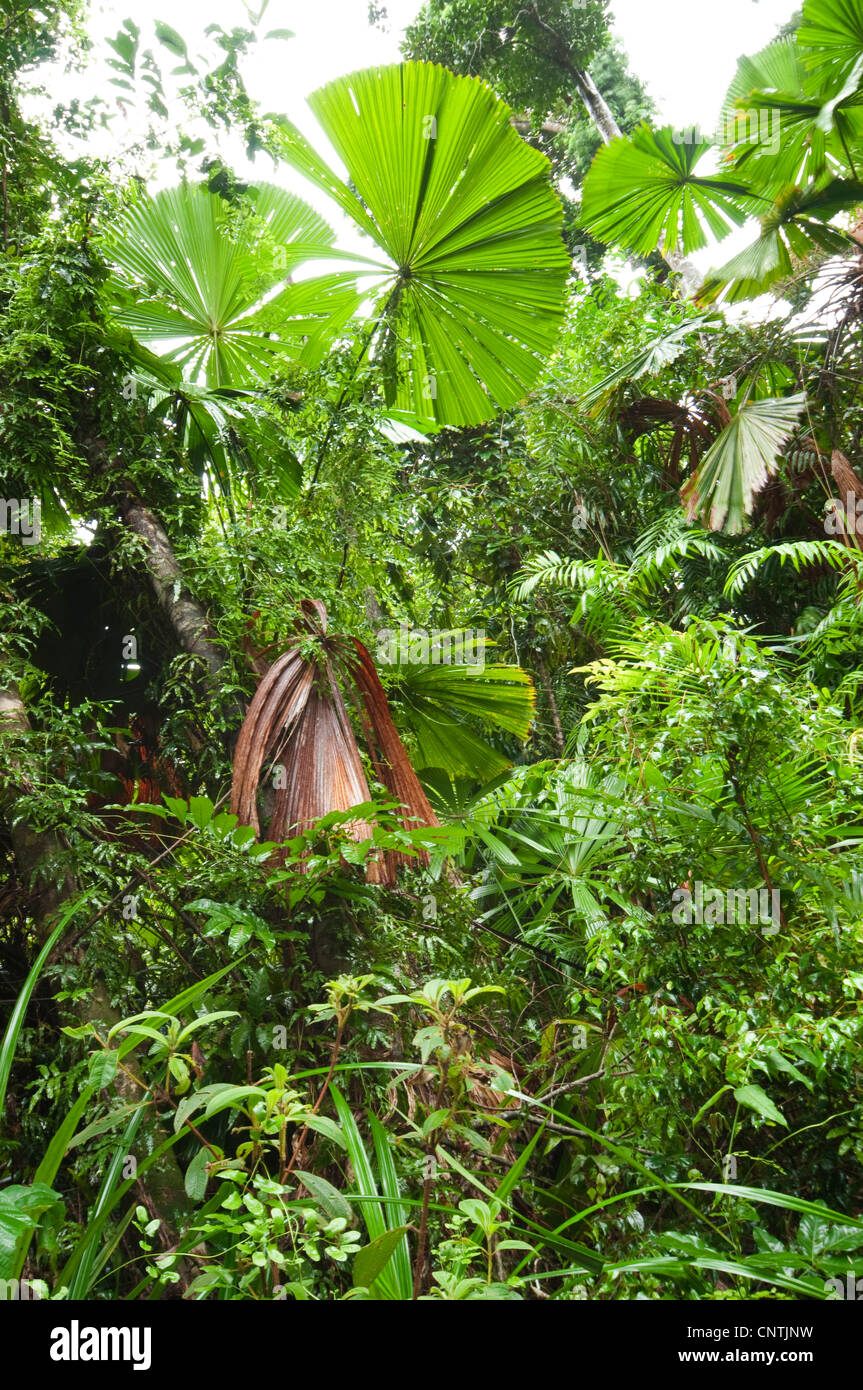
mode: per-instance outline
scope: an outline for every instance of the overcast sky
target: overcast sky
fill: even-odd
[[[723,95],[734,73],[738,56],[756,51],[770,41],[801,4],[802,0],[723,0],[719,4],[702,0],[615,0],[611,8],[615,18],[615,29],[630,57],[632,70],[646,83],[665,121],[675,125],[699,124],[705,131],[713,130]]]
[[[724,0],[718,5],[699,0],[616,0],[612,7],[615,31],[628,51],[634,71],[646,82],[664,118],[677,125],[696,123],[710,131],[739,54],[759,49],[795,11],[795,0]],[[265,107],[281,109],[296,119],[302,114],[304,96],[328,79],[363,66],[397,60],[400,32],[420,8],[419,0],[388,0],[389,34],[367,25],[367,0],[271,0],[261,28],[288,28],[296,34],[294,41],[262,44],[247,62],[248,86]],[[96,0],[92,9],[92,32],[102,35],[114,33],[128,14],[143,28],[155,17],[172,25],[196,46],[208,24],[216,22],[228,27],[247,23],[243,0],[101,0]]]

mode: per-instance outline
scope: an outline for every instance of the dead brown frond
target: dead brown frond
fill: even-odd
[[[370,654],[360,641],[328,635],[326,606],[315,600],[301,603],[305,632],[263,675],[241,729],[235,752],[231,807],[241,822],[259,830],[258,797],[263,769],[269,763],[275,789],[268,836],[276,842],[305,832],[318,820],[332,811],[345,811],[372,800],[359,747],[346,707],[342,685],[356,702],[370,760],[378,776],[402,808],[401,821],[408,828],[439,825],[392,720],[386,696]],[[367,863],[368,881],[395,884],[397,867],[408,862],[429,863],[425,851],[416,856],[391,852],[382,857],[371,855]],[[373,826],[358,818],[342,828],[356,842],[371,840]]]

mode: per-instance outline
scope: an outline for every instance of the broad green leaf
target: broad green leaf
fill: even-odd
[[[307,1189],[315,1201],[330,1218],[342,1218],[349,1222],[353,1219],[352,1209],[342,1194],[327,1180],[314,1173],[295,1170],[295,1176]]]
[[[735,1100],[741,1105],[753,1111],[769,1121],[783,1125],[787,1128],[787,1122],[782,1114],[760,1086],[756,1084],[748,1084],[735,1089],[733,1093]]]
[[[806,403],[803,393],[783,399],[754,400],[744,404],[718,437],[681,493],[689,520],[700,519],[713,530],[742,531],[746,517],[751,513],[755,494],[761,489],[776,469],[778,455],[792,434]]]
[[[43,1183],[35,1183],[28,1185],[12,1185],[0,1190],[0,1278],[13,1278],[16,1265],[16,1249],[19,1243],[38,1223],[39,1217],[46,1211],[62,1203],[61,1195]]]
[[[212,1155],[208,1149],[201,1146],[186,1170],[184,1181],[185,1191],[190,1200],[198,1202],[204,1199],[208,1182],[207,1164],[211,1161]]]
[[[285,121],[281,155],[340,206],[384,254],[379,268],[360,268],[376,301],[377,349],[393,417],[454,425],[480,423],[523,398],[556,340],[570,265],[561,237],[561,205],[549,182],[546,158],[521,140],[511,124],[509,109],[477,78],[457,77],[440,66],[416,62],[358,72],[332,81],[311,96],[309,105],[349,173],[350,185],[331,170],[297,129]]]
[[[766,1064],[772,1071],[788,1075],[811,1090],[813,1089],[813,1082],[807,1077],[775,1048],[771,1046],[764,1049]],[[819,768],[816,776],[821,774]]]
[[[233,1086],[222,1084],[217,1087],[204,1088],[211,1093],[206,1106],[204,1117],[205,1121],[226,1108],[239,1108],[242,1103],[248,1100],[262,1098],[267,1094],[262,1088],[253,1086]]]
[[[618,138],[598,151],[585,180],[580,222],[597,240],[647,256],[659,246],[665,255],[679,249],[685,254],[708,245],[705,228],[719,240],[759,208],[744,182],[724,174],[700,175],[695,171],[712,142],[696,137],[698,132],[676,131],[670,126],[655,131],[643,123],[630,136]]]
[[[805,51],[806,65],[815,68],[830,68],[839,65],[841,71],[847,71],[857,63],[863,50],[863,12],[857,0],[805,0],[798,40]]]
[[[718,269],[709,272],[697,296],[699,303],[710,303],[722,297],[729,303],[741,302],[759,295],[783,281],[809,259],[815,268],[823,258],[823,253],[836,254],[848,253],[852,248],[848,233],[829,224],[837,214],[855,208],[863,196],[863,183],[855,180],[833,179],[826,185],[802,190],[793,184],[782,189],[761,220],[761,231],[758,238]]]
[[[831,171],[855,175],[856,152],[863,134],[863,115],[860,98],[861,53],[858,49],[851,72],[839,61],[813,72],[812,55],[795,37],[785,37],[770,44],[755,55],[741,58],[725,99],[722,120],[723,159],[758,193],[773,199],[785,188],[820,184]]]
[[[182,1029],[178,1037],[178,1044],[182,1043],[194,1032],[217,1021],[227,1018],[239,1016],[238,1012],[233,1010],[220,1010],[204,1014]]]
[[[346,1143],[343,1133],[337,1124],[327,1116],[314,1115],[310,1114],[303,1119],[303,1125],[327,1138],[342,1149],[346,1149]]]
[[[192,796],[189,801],[189,818],[198,829],[203,829],[212,821],[213,811],[213,804],[208,797]]]
[[[395,723],[413,737],[412,762],[416,768],[438,768],[450,775],[469,773],[486,781],[506,770],[512,762],[478,732],[478,728],[506,733],[522,741],[528,737],[534,715],[536,698],[532,680],[520,667],[489,663],[479,672],[463,666],[443,664],[399,664],[387,686]]]
[[[110,1086],[116,1074],[119,1060],[118,1051],[111,1049],[107,1049],[90,1055],[89,1063],[89,1082],[100,1090]]]
[[[863,1229],[857,1226],[835,1221],[829,1221],[819,1216],[805,1214],[801,1219],[795,1244],[814,1259],[825,1253],[856,1251],[863,1249]]]
[[[410,1228],[406,1226],[398,1226],[385,1232],[375,1240],[357,1250],[353,1265],[352,1279],[355,1287],[361,1286],[371,1289],[375,1281],[390,1261],[403,1237]]]
[[[302,326],[288,330],[284,307],[284,287],[274,301],[265,297],[284,283],[291,270],[309,258],[328,254],[333,234],[321,217],[300,199],[273,185],[257,184],[243,232],[231,224],[230,206],[203,185],[182,185],[143,199],[123,214],[105,252],[116,270],[108,289],[116,322],[128,329],[139,343],[180,368],[185,379],[212,387],[255,385],[265,380],[285,351],[297,356],[305,334]],[[175,798],[164,798],[173,810]]]
[[[164,22],[156,21],[155,26],[156,35],[160,42],[170,49],[175,55],[184,59],[188,58],[187,46],[179,33],[170,26]]]

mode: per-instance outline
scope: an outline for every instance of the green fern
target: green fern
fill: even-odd
[[[798,573],[805,567],[817,564],[825,564],[839,570],[851,567],[858,569],[863,556],[838,541],[826,539],[822,540],[789,542],[770,547],[764,547],[749,554],[733,565],[726,580],[725,593],[730,597],[736,596],[766,563],[774,559],[781,565],[789,562]]]

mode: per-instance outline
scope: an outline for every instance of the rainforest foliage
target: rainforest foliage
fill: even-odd
[[[0,1275],[56,1299],[518,1300],[832,1298],[863,1258],[863,543],[863,222],[863,4],[810,0],[775,42],[740,59],[714,132],[665,128],[610,30],[607,0],[427,1],[405,35],[403,63],[335,78],[310,98],[320,141],[260,106],[243,78],[249,53],[298,42],[261,9],[192,38],[128,19],[103,52],[79,0],[5,1],[0,35],[0,1010]],[[685,259],[711,244],[716,268],[700,276]]]

